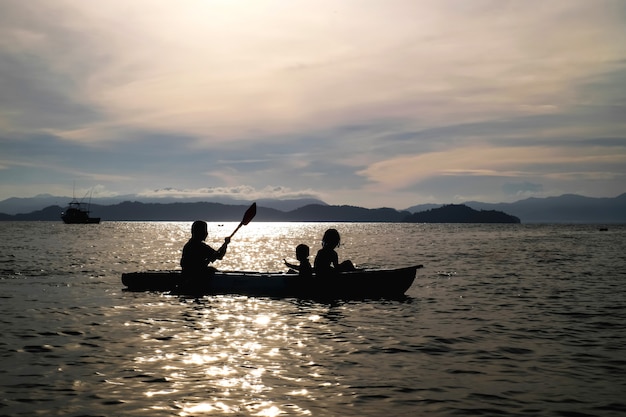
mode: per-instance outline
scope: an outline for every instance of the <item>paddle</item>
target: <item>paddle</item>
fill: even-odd
[[[256,202],[254,202],[246,211],[241,222],[229,237],[229,239],[233,237],[234,234],[238,231],[241,226],[246,225],[255,217],[256,213]]]

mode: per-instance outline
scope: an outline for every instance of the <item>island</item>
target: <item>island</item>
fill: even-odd
[[[404,222],[417,223],[517,223],[521,223],[520,219],[514,216],[495,210],[475,210],[463,204],[452,204],[412,214],[404,218]]]

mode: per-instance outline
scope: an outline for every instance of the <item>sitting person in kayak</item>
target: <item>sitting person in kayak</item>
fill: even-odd
[[[293,270],[298,271],[300,277],[311,277],[313,270],[310,262],[308,258],[310,253],[309,246],[303,244],[299,244],[296,248],[296,259],[301,263],[298,265],[292,264],[288,262],[284,259],[285,265]]]
[[[328,229],[324,234],[322,241],[322,248],[318,251],[314,261],[314,269],[317,275],[321,275],[356,270],[353,264],[350,260],[346,260],[341,263],[338,262],[338,255],[335,250],[340,244],[340,235],[336,229]]]
[[[204,242],[208,234],[206,222],[198,220],[192,224],[191,232],[192,236],[184,246],[182,251],[182,255],[180,263],[184,275],[198,277],[206,276],[214,271],[214,268],[208,266],[209,264],[219,259],[222,259],[226,253],[227,247],[231,238],[225,238],[224,244],[216,251]]]

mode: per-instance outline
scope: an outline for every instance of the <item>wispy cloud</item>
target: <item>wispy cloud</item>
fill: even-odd
[[[626,131],[626,6],[618,0],[530,2],[472,1],[301,2],[273,1],[266,2],[189,0],[178,2],[151,0],[92,2],[69,0],[0,1],[0,143],[3,153],[1,188],[29,190],[49,186],[51,176],[71,186],[71,177],[102,178],[102,186],[125,193],[146,189],[202,189],[211,180],[210,189],[234,190],[245,184],[248,194],[268,193],[273,186],[325,196],[332,202],[374,206],[385,196],[393,206],[411,205],[416,198],[451,199],[456,193],[450,179],[463,177],[463,189],[494,201],[513,195],[505,184],[535,184],[538,194],[581,189],[589,193],[615,194],[623,190]],[[39,167],[38,174],[21,180],[26,162]],[[434,185],[424,195],[414,191],[428,183]]]

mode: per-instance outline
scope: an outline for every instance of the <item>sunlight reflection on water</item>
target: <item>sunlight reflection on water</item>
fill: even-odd
[[[172,387],[156,390],[150,386],[143,394],[147,397],[167,397],[185,391],[185,400],[176,401],[179,416],[185,416],[216,412],[227,414],[244,414],[262,416],[275,416],[285,413],[301,415],[311,415],[311,411],[289,402],[280,403],[268,398],[267,394],[284,386],[283,398],[308,398],[312,401],[309,390],[303,387],[294,389],[292,382],[298,383],[310,378],[320,378],[318,373],[294,374],[293,359],[300,358],[301,365],[310,368],[312,363],[306,352],[311,346],[310,336],[301,330],[306,323],[321,320],[318,314],[303,315],[279,314],[275,300],[223,296],[208,302],[204,300],[182,300],[181,302],[194,308],[194,313],[177,324],[178,320],[167,320],[169,328],[163,328],[161,319],[155,318],[140,321],[142,326],[149,325],[141,334],[142,350],[134,360],[135,366],[150,375],[164,375],[158,379]],[[178,303],[174,297],[168,297],[174,308]],[[286,363],[291,363],[291,369],[284,368]],[[167,303],[161,303],[158,308],[167,307]]]
[[[200,416],[204,415],[429,416],[470,415],[623,415],[623,324],[626,319],[623,292],[626,267],[625,226],[618,226],[600,234],[594,226],[509,225],[289,224],[251,224],[239,230],[229,248],[228,256],[216,266],[221,269],[286,270],[282,258],[293,260],[296,244],[307,243],[313,258],[325,229],[336,225],[342,233],[339,259],[352,259],[357,265],[383,268],[425,263],[405,300],[320,303],[304,300],[225,296],[186,298],[154,293],[122,292],[120,273],[148,269],[176,269],[191,223],[105,222],[95,228],[51,223],[0,224],[4,236],[0,241],[0,309],[0,360],[0,414],[13,416],[56,415]],[[237,225],[210,224],[209,244],[216,247]]]

